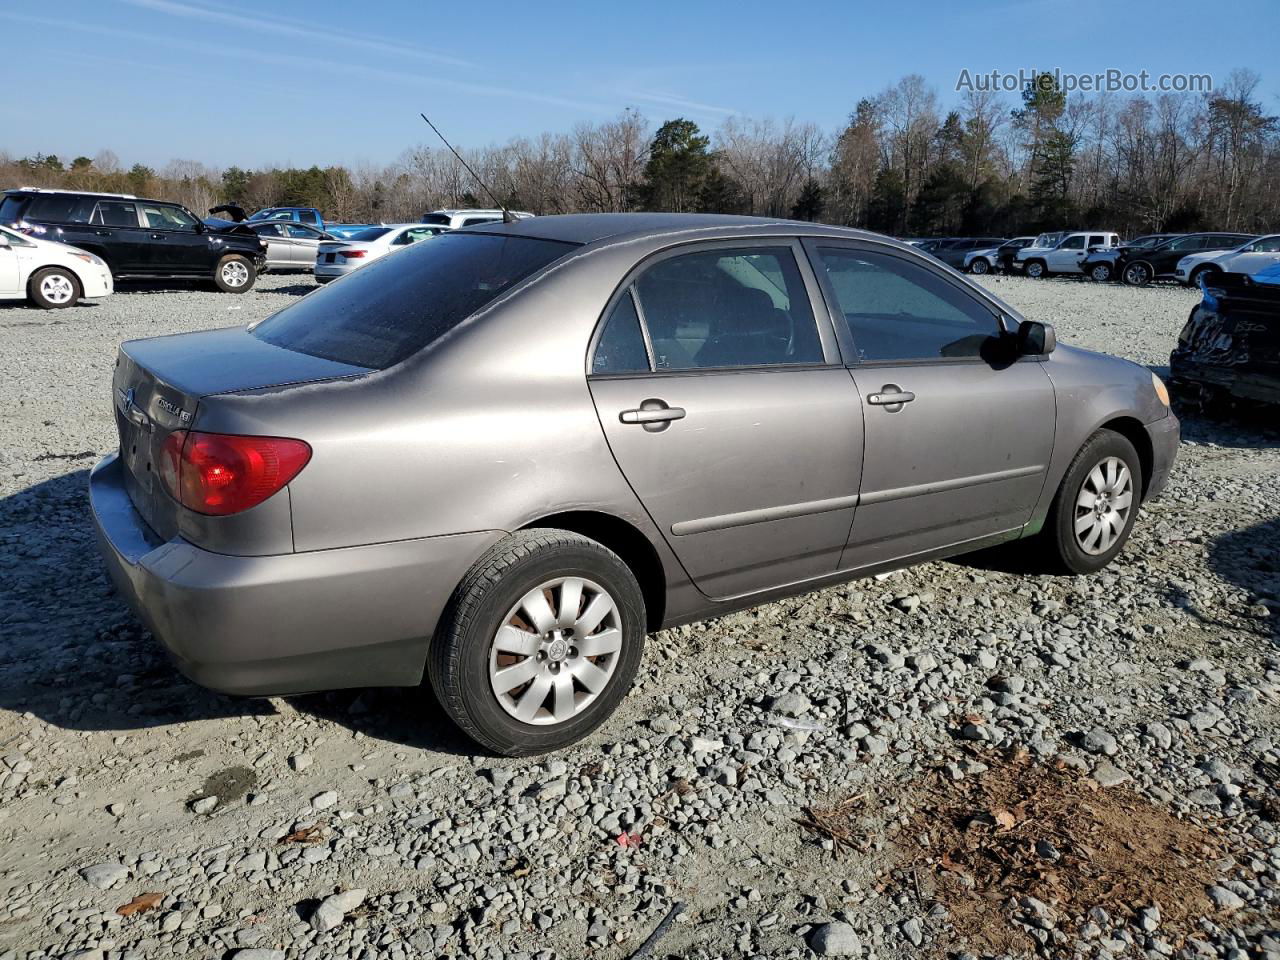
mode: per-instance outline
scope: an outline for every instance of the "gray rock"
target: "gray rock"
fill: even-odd
[[[230,954],[231,960],[286,960],[286,952],[282,950],[255,947],[238,949]]]
[[[1081,746],[1090,753],[1114,756],[1118,750],[1118,745],[1114,737],[1106,731],[1100,728],[1093,728],[1081,737]]]
[[[292,769],[297,772],[302,772],[309,768],[312,764],[312,757],[306,753],[299,753],[289,757],[289,763]]]
[[[902,923],[900,928],[903,935],[913,946],[918,947],[922,945],[924,938],[924,929],[922,921],[918,918],[910,918]]]
[[[1097,764],[1092,773],[1093,780],[1103,787],[1110,788],[1131,781],[1130,775],[1121,770],[1109,761],[1103,760]]]
[[[333,929],[342,924],[347,914],[361,905],[368,892],[363,889],[353,889],[324,898],[309,918],[310,927],[319,932],[325,932]]]
[[[90,885],[101,890],[108,890],[128,877],[129,871],[124,865],[118,862],[104,862],[79,869],[79,875]]]
[[[856,956],[861,954],[863,947],[862,941],[857,933],[849,924],[842,922],[832,922],[819,925],[811,933],[809,943],[811,951],[820,956]]]
[[[217,796],[209,796],[197,799],[191,803],[191,808],[194,813],[203,815],[211,813],[218,805],[219,802]]]
[[[1243,899],[1230,890],[1221,886],[1215,885],[1207,888],[1206,892],[1212,902],[1219,910],[1231,912],[1241,909],[1246,905]]]
[[[338,796],[336,792],[332,791],[325,791],[312,797],[311,804],[312,808],[316,810],[322,810],[327,809],[335,805],[338,800]]]
[[[812,706],[810,699],[799,692],[790,692],[771,699],[769,708],[772,712],[791,717],[798,717],[810,710]]]

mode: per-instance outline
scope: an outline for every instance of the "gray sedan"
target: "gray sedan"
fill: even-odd
[[[121,346],[112,389],[121,448],[93,469],[89,495],[112,579],[191,679],[224,692],[268,696],[341,687],[430,683],[450,717],[484,747],[511,755],[544,752],[579,740],[612,713],[634,679],[648,632],[887,570],[1023,538],[1067,573],[1094,573],[1122,550],[1143,502],[1165,487],[1180,435],[1162,383],[1140,365],[1057,344],[1053,332],[912,247],[873,234],[812,224],[717,216],[641,214],[545,217],[452,232],[356,271],[251,326],[129,342]]]
[[[333,235],[306,224],[269,220],[242,224],[246,228],[251,230],[267,243],[267,265],[274,270],[312,270],[316,259],[316,255],[322,241],[332,241],[336,239]]]

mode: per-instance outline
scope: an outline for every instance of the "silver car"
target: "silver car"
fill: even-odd
[[[264,220],[245,224],[245,228],[253,231],[267,243],[267,266],[274,270],[312,270],[322,241],[333,241],[337,238],[326,232],[306,224],[277,220]]]
[[[1054,333],[910,246],[872,234],[822,225],[719,216],[636,214],[545,217],[451,232],[364,267],[250,326],[127,342],[120,348],[112,390],[121,448],[93,469],[89,490],[102,550],[115,583],[189,678],[222,691],[263,696],[354,686],[430,684],[453,720],[484,747],[510,755],[544,752],[579,740],[612,713],[634,679],[648,632],[891,569],[1025,537],[1067,572],[1096,572],[1121,551],[1144,501],[1165,487],[1180,435],[1162,383],[1140,365],[1056,344]]]

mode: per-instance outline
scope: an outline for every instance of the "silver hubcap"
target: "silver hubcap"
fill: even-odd
[[[224,282],[230,286],[241,286],[248,282],[250,276],[248,268],[242,263],[238,261],[233,261],[223,265],[221,269],[221,275]]]
[[[1140,284],[1144,282],[1146,278],[1146,272],[1145,268],[1139,266],[1129,267],[1128,275],[1130,282],[1136,284]]]
[[[1133,503],[1132,473],[1120,458],[1110,457],[1099,463],[1087,476],[1079,492],[1076,503],[1074,526],[1076,539],[1082,550],[1091,555],[1101,555],[1111,549],[1125,528]]]
[[[1093,278],[1097,281],[1105,281],[1108,277],[1110,272],[1108,268],[1099,266],[1101,267],[1095,267],[1092,274]]]
[[[971,266],[972,271],[976,274],[985,274],[988,269],[988,263],[984,260],[975,260]]]
[[[42,279],[39,288],[42,295],[47,301],[57,304],[68,303],[74,295],[74,285],[67,277],[57,274],[52,274]]]
[[[624,629],[615,601],[600,585],[582,578],[568,577],[547,581],[525,595],[508,612],[491,643],[489,669],[491,689],[505,711],[521,722],[540,725],[563,723],[581,712],[608,686],[619,660]]]
[[[1034,278],[1038,278],[1041,274],[1043,269],[1040,264],[1034,263],[1028,266],[1027,271],[1028,275]]]

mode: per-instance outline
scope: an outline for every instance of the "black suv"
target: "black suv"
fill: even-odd
[[[1175,236],[1150,246],[1121,246],[1118,250],[1111,277],[1118,276],[1125,284],[1142,287],[1154,279],[1171,279],[1175,277],[1177,263],[1184,257],[1197,252],[1230,250],[1254,238],[1253,235],[1230,233],[1206,233]],[[1084,267],[1086,274],[1090,274],[1090,266],[1087,262]]]
[[[6,191],[0,204],[0,224],[49,240],[63,242],[93,253],[105,260],[116,280],[136,278],[175,278],[210,279],[223,292],[243,293],[251,289],[266,263],[266,243],[238,224],[224,229],[207,226],[180,204],[142,199],[129,195],[25,188]]]

